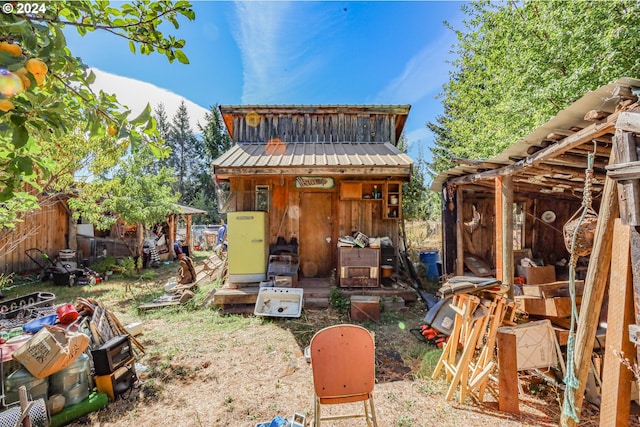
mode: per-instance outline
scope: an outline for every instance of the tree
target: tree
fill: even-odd
[[[210,112],[205,113],[205,125],[198,124],[199,129],[201,134],[206,156],[208,161],[212,161],[219,157],[231,148],[232,144],[232,141],[225,129],[221,115],[219,111],[219,105],[217,104],[210,107]]]
[[[136,118],[129,120],[130,111],[123,111],[115,96],[101,92],[96,94],[89,89],[95,77],[88,67],[67,48],[63,28],[73,27],[82,35],[92,31],[105,31],[129,40],[130,51],[148,55],[154,52],[165,55],[169,61],[189,62],[181,49],[186,42],[157,30],[166,21],[179,29],[178,18],[196,19],[189,2],[183,1],[132,2],[119,4],[118,8],[112,7],[108,1],[63,1],[37,3],[37,10],[26,13],[16,7],[15,13],[0,14],[0,204],[0,227],[9,227],[19,218],[20,213],[37,206],[37,197],[25,191],[28,184],[41,189],[42,180],[48,180],[55,169],[55,157],[50,157],[43,148],[44,142],[61,140],[74,130],[78,122],[83,124],[82,130],[92,142],[108,135],[116,137],[135,150],[145,143],[156,156],[166,155],[166,151],[150,139],[143,140],[143,136],[157,133],[149,106]]]
[[[463,23],[464,29],[453,29],[459,38],[453,50],[457,55],[447,83],[442,94],[444,113],[427,126],[436,136],[434,160],[429,167],[436,173],[452,166],[451,156],[474,159],[492,157],[532,131],[587,92],[624,76],[636,76],[640,74],[636,42],[640,36],[640,2],[633,0],[621,0],[613,2],[587,1],[569,2],[553,0],[543,2],[527,0],[502,2],[478,1],[463,4],[462,9],[468,17]]]
[[[204,165],[198,177],[200,191],[198,200],[195,201],[194,206],[208,210],[210,222],[218,223],[220,219],[220,215],[216,208],[214,213],[212,208],[217,206],[216,190],[214,185],[211,166],[213,161],[230,149],[232,145],[232,141],[225,129],[217,104],[210,107],[210,112],[205,114],[205,124],[198,124],[203,152]]]
[[[168,166],[174,169],[177,178],[176,182],[175,189],[180,195],[180,199],[181,203],[188,204],[195,198],[194,191],[193,176],[198,173],[201,162],[201,158],[199,155],[198,142],[190,126],[190,121],[188,111],[183,99],[172,120],[168,137],[166,141],[171,150],[171,154],[168,160]]]
[[[136,224],[138,232],[136,248],[129,248],[132,255],[141,258],[145,228],[156,223],[164,223],[169,213],[175,212],[178,197],[172,189],[172,185],[175,180],[173,170],[165,167],[160,167],[155,174],[143,173],[152,157],[148,153],[144,153],[145,148],[122,158],[102,177],[80,182],[76,181],[77,195],[69,199],[69,206],[74,212],[74,218],[77,219],[81,216],[99,229],[109,229],[118,219],[129,225]]]

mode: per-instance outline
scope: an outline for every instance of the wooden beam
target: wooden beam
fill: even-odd
[[[512,165],[489,171],[467,175],[451,179],[447,181],[450,184],[464,184],[473,183],[477,181],[491,179],[500,176],[518,173],[521,170],[560,155],[576,147],[591,141],[593,139],[612,132],[621,111],[617,111],[610,115],[603,122],[595,123],[568,136],[559,143],[553,144],[529,157],[521,160]],[[637,104],[634,108],[638,108]]]
[[[616,255],[612,258],[609,288],[606,343],[603,372],[602,399],[600,410],[600,427],[620,427],[629,425],[632,377],[631,371],[621,363],[620,357],[635,359],[634,345],[629,340],[628,325],[634,322],[634,312],[633,293],[630,258],[630,226],[624,225],[620,219],[616,219],[614,227],[615,238],[612,250]]]
[[[573,397],[578,415],[581,410],[596,333],[599,323],[599,317],[610,268],[612,254],[613,228],[614,221],[619,215],[616,186],[615,182],[608,177],[605,182],[598,221],[595,232],[594,244],[590,257],[582,300],[576,336],[574,357],[575,367],[575,374],[578,380],[578,388],[573,391]],[[573,419],[563,413],[561,419],[561,426],[574,427],[578,425]],[[612,153],[611,163],[615,161],[615,154]]]
[[[498,362],[499,369],[498,374],[499,396],[499,410],[505,412],[519,414],[519,406],[517,360],[514,356],[517,352],[516,337],[515,333],[503,332],[500,327],[497,334]]]
[[[464,275],[464,235],[463,237],[464,229],[463,206],[463,191],[461,186],[456,187],[456,215],[457,213],[456,222],[456,252],[457,256],[456,263],[456,275],[460,276]]]
[[[620,114],[618,119],[616,123],[616,128],[624,131],[640,133],[640,113],[627,111]]]
[[[592,110],[585,114],[584,119],[586,121],[599,121],[609,116],[611,113],[606,111]]]
[[[612,93],[612,97],[618,97],[622,99],[629,99],[634,101],[634,102],[638,100],[638,96],[634,94],[630,87],[628,86],[622,86],[620,85],[616,87]]]

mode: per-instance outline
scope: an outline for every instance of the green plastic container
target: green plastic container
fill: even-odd
[[[101,409],[107,406],[110,401],[106,393],[94,393],[89,394],[89,397],[77,404],[64,408],[61,412],[51,417],[50,427],[60,427],[70,423],[75,420],[83,416]]]

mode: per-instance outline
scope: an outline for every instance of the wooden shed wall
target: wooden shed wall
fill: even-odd
[[[582,200],[570,201],[566,199],[555,199],[551,197],[536,197],[529,195],[514,195],[514,203],[522,203],[525,211],[523,248],[531,248],[533,257],[542,259],[546,264],[553,264],[554,260],[569,259],[569,253],[566,249],[562,232],[563,225],[568,221],[581,206]],[[495,237],[496,233],[495,212],[493,193],[486,193],[481,194],[465,193],[463,203],[463,222],[470,222],[473,217],[473,205],[481,215],[481,224],[468,238],[476,255],[483,257],[494,268],[496,264],[495,253]],[[545,223],[540,219],[542,214],[548,210],[553,211],[556,215],[556,220],[550,224]],[[448,251],[455,251],[455,245],[448,244]],[[465,252],[469,252],[470,247],[468,242],[465,246]],[[594,209],[598,209],[598,203],[594,200]],[[454,252],[450,255],[455,259]]]
[[[57,256],[59,251],[68,247],[69,217],[62,201],[57,201],[44,206],[40,209],[26,215],[23,222],[17,224],[15,230],[0,234],[0,264],[4,273],[17,273],[32,270],[39,270],[38,266],[26,256],[25,251],[30,248],[37,248],[53,258]],[[42,265],[46,265],[45,260],[39,261]]]
[[[237,194],[235,210],[254,210],[254,193],[256,185],[268,185],[270,189],[271,202],[269,218],[269,238],[273,244],[279,235],[288,241],[293,237],[300,238],[301,230],[300,215],[299,211],[301,190],[296,188],[293,176],[265,177],[235,177],[230,179],[231,191]],[[333,242],[337,243],[339,236],[350,235],[355,231],[359,231],[371,237],[389,236],[396,247],[398,242],[399,234],[397,220],[383,219],[382,200],[365,200],[359,201],[339,200],[339,191],[341,178],[334,177],[335,185],[333,189],[327,190],[313,190],[317,192],[333,193],[333,203],[332,212],[337,212],[337,226],[332,237]],[[307,226],[313,227],[313,223]]]
[[[264,142],[277,138],[285,142],[340,142],[344,141],[359,142],[390,142],[396,145],[396,115],[382,114],[355,114],[339,113],[323,115],[317,115],[305,113],[289,113],[285,114],[271,113],[260,113],[258,124],[248,123],[246,114],[234,114],[231,125],[234,142]]]

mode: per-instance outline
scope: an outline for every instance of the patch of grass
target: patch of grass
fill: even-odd
[[[420,367],[416,375],[417,378],[431,378],[437,364],[442,353],[442,349],[435,348],[431,347],[427,347],[428,349],[423,356],[421,362]]]
[[[331,307],[341,314],[345,315],[348,313],[350,306],[350,299],[343,296],[342,292],[335,288],[330,290],[330,303]]]

